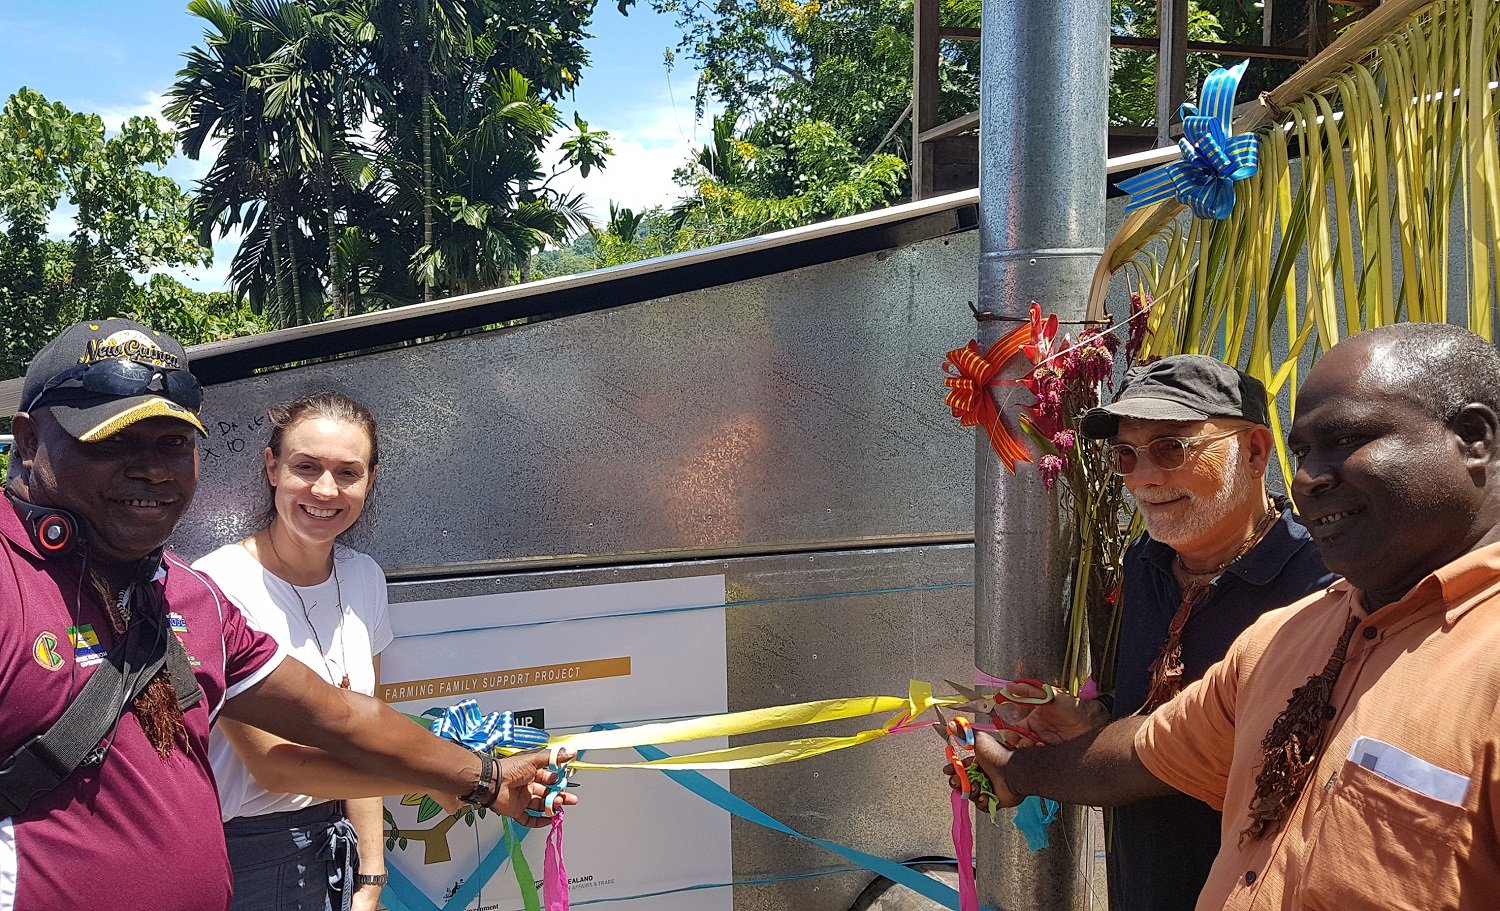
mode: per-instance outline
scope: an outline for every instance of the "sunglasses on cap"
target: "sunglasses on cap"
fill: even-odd
[[[90,394],[123,397],[154,395],[162,397],[194,412],[199,410],[202,400],[201,386],[191,372],[183,369],[168,369],[123,358],[113,358],[75,366],[51,378],[24,408],[28,412],[40,406],[51,392],[81,390]]]
[[[1204,443],[1233,436],[1250,428],[1243,428],[1189,437],[1161,437],[1139,446],[1122,443],[1112,443],[1107,448],[1111,468],[1117,475],[1128,475],[1137,470],[1141,453],[1154,465],[1161,470],[1168,471],[1182,467],[1190,451]]]

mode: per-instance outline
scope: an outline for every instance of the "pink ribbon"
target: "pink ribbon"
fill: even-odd
[[[950,796],[953,814],[952,839],[958,867],[960,911],[979,911],[979,907],[973,862],[973,833],[967,797],[958,790],[952,790]]]
[[[975,668],[975,685],[1003,688],[1007,687],[1013,682],[994,676]],[[1097,683],[1093,677],[1089,676],[1084,682],[1077,695],[1079,699],[1085,701],[1097,699],[1099,695],[1099,691]]]
[[[563,810],[559,805],[552,818],[552,823],[546,841],[544,857],[543,891],[545,911],[568,911],[570,906],[569,887],[563,856]]]
[[[1012,681],[994,676],[976,668],[974,674],[975,686],[980,686],[1002,688],[1008,687]]]

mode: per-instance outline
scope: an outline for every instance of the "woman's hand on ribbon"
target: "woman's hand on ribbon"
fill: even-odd
[[[549,753],[545,750],[535,750],[499,759],[501,768],[500,793],[494,806],[496,811],[526,826],[536,828],[551,825],[551,819],[545,815],[532,815],[527,809],[541,812],[551,785],[559,779],[557,773],[551,770]],[[555,805],[572,806],[578,802],[577,795],[565,790],[554,798]],[[574,751],[563,749],[558,752],[558,761],[564,765],[575,757]]]
[[[1016,702],[999,705],[997,713],[1004,713],[1004,720],[1011,726],[1032,732],[1045,744],[1052,744],[1074,739],[1107,724],[1110,720],[1108,713],[1097,700],[1081,700],[1060,689],[1053,688],[1053,699],[1035,704]],[[1004,746],[1014,749],[1031,747],[1039,744],[998,724]],[[1044,695],[1047,691],[1028,683],[1018,681],[1010,684],[1007,692],[1022,698]]]
[[[975,762],[988,777],[996,806],[1002,808],[1011,808],[1019,805],[1025,797],[1011,791],[1005,781],[1004,771],[1012,751],[999,743],[996,739],[983,732],[976,732],[973,758],[956,769],[952,763],[943,766],[951,788],[961,791],[966,790],[958,776],[969,776],[969,762]],[[977,788],[968,788],[969,795],[981,811],[990,812],[992,808],[991,796]]]

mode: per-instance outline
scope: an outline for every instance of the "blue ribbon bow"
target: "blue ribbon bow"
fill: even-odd
[[[1234,183],[1255,174],[1258,169],[1258,140],[1252,133],[1230,137],[1231,120],[1235,94],[1248,64],[1248,59],[1233,67],[1216,69],[1206,80],[1200,98],[1203,110],[1191,103],[1181,106],[1185,137],[1178,142],[1183,154],[1182,159],[1119,182],[1120,188],[1132,196],[1125,210],[1130,211],[1174,197],[1190,206],[1196,217],[1223,220],[1232,213],[1235,201]]]
[[[499,747],[527,750],[546,746],[549,738],[545,731],[515,723],[513,713],[509,711],[480,715],[475,699],[467,699],[444,710],[430,726],[432,733],[476,751],[491,752]]]

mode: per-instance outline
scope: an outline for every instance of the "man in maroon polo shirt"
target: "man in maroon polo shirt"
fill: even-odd
[[[106,319],[73,325],[39,353],[27,370],[0,520],[0,911],[70,907],[97,902],[116,911],[209,911],[228,907],[231,881],[207,750],[209,727],[218,712],[296,742],[322,749],[351,766],[351,796],[423,790],[485,805],[528,824],[550,780],[544,753],[493,761],[431,736],[377,701],[328,685],[297,661],[284,661],[273,640],[252,627],[212,583],[161,547],[197,489],[200,391],[177,341],[128,320]],[[150,651],[140,643],[153,643],[165,662],[139,685],[135,696],[74,770],[63,768],[33,739],[49,731],[100,668],[115,667],[129,681],[133,657]]]

